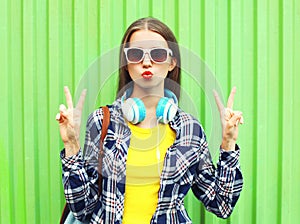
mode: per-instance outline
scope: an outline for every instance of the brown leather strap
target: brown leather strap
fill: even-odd
[[[101,141],[103,142],[105,137],[107,133],[108,128],[110,121],[110,112],[108,107],[107,106],[103,106],[105,107],[102,107],[103,113],[104,114],[103,117],[102,126]]]
[[[99,174],[98,183],[98,196],[100,196],[102,192],[102,178],[103,180],[102,172],[103,156],[104,158],[103,142],[105,137],[107,133],[108,128],[110,121],[110,114],[109,109],[107,106],[103,106],[105,107],[102,107],[103,113],[102,127],[100,140],[99,143],[99,147],[98,166],[98,170]]]
[[[66,202],[60,219],[60,224],[64,224],[67,217],[70,212],[70,210]]]

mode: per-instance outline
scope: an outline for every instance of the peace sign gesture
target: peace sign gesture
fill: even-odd
[[[74,109],[73,104],[72,97],[69,90],[67,86],[65,86],[64,91],[68,108],[63,104],[60,105],[59,110],[61,112],[56,115],[56,119],[59,123],[60,129],[60,134],[65,146],[65,156],[67,157],[75,154],[79,151],[80,147],[79,138],[80,132],[81,118],[82,110],[86,94],[86,90],[83,90],[80,97],[78,102],[75,108]]]
[[[235,150],[235,143],[237,139],[238,135],[238,125],[243,123],[243,121],[242,112],[233,110],[234,96],[236,92],[236,87],[233,87],[227,102],[227,107],[225,108],[220,99],[218,93],[214,90],[214,95],[215,99],[220,115],[222,127],[222,143],[221,148],[227,151],[234,150]]]

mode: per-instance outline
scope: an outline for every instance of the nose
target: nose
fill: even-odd
[[[146,67],[152,66],[152,63],[150,57],[148,53],[146,53],[144,59],[142,61],[143,66]]]

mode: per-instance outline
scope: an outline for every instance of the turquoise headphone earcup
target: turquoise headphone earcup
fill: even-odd
[[[122,111],[124,115],[128,121],[134,124],[136,124],[144,120],[146,115],[146,112],[145,107],[142,101],[138,98],[128,98],[124,103],[123,101],[122,110]]]
[[[157,106],[156,109],[156,116],[158,120],[162,123],[166,124],[174,118],[176,114],[177,110],[177,106],[172,98],[162,97],[159,101]]]

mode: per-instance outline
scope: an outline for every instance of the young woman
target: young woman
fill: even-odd
[[[103,115],[102,108],[95,111],[88,117],[84,152],[84,156],[79,143],[79,133],[82,109],[87,91],[83,91],[76,107],[74,109],[71,95],[67,87],[64,88],[68,108],[62,105],[56,118],[59,122],[61,135],[65,148],[61,153],[63,172],[63,179],[65,196],[70,209],[78,220],[94,223],[123,223],[127,224],[162,223],[192,223],[184,207],[183,200],[190,188],[208,210],[223,218],[229,217],[238,199],[242,186],[242,176],[239,164],[239,156],[240,150],[236,144],[239,123],[243,122],[242,113],[232,110],[235,88],[231,92],[225,109],[216,92],[215,97],[220,113],[223,138],[221,144],[219,161],[216,169],[212,162],[203,128],[195,118],[178,108],[177,103],[180,93],[178,87],[180,83],[180,54],[176,39],[170,29],[159,20],[152,18],[141,18],[129,26],[123,38],[120,50],[120,67],[119,90],[120,96],[109,106],[110,114],[110,123],[104,143],[105,154],[101,171],[103,175],[102,186],[102,193],[98,197],[98,177],[97,162]]]

